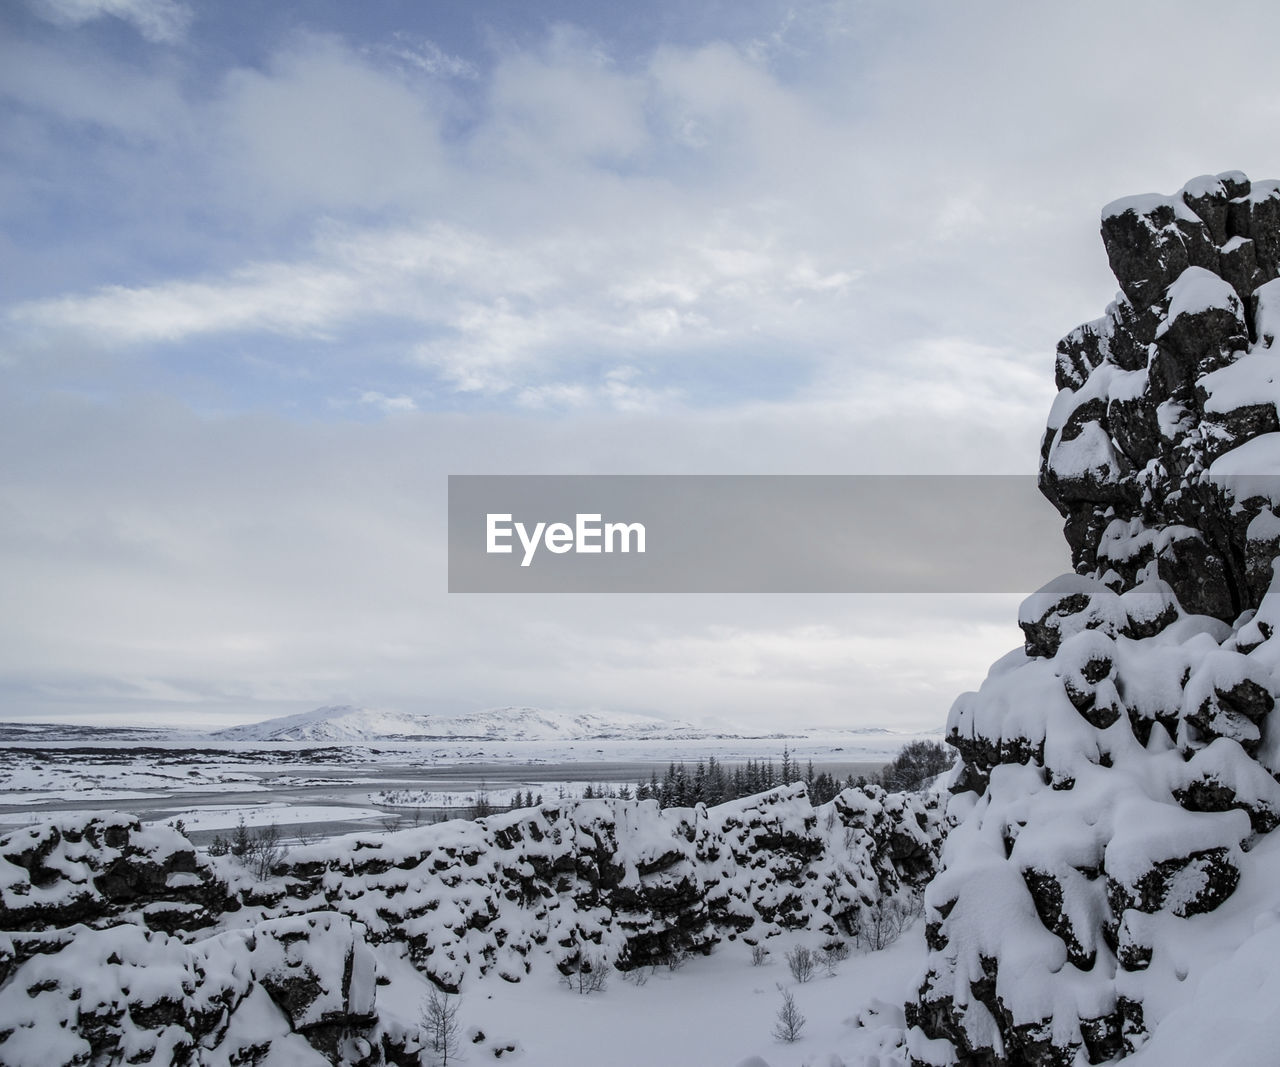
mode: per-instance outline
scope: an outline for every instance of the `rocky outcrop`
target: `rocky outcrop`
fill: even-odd
[[[204,1062],[215,1049],[220,1062],[255,1064],[265,1060],[270,1049],[298,1064],[358,1064],[381,1062],[371,1032],[374,1025],[374,961],[356,923],[333,914],[272,920],[191,943],[129,923],[98,930],[78,926],[67,931],[63,949],[34,955],[0,990],[0,1062],[16,1067],[56,1064],[156,1063],[181,1064]]]
[[[146,929],[171,932],[207,927],[232,905],[227,889],[197,857],[196,849],[179,832],[162,825],[143,827],[134,816],[105,814],[85,819],[77,817],[49,822],[11,832],[0,839],[0,930],[15,932],[46,930],[78,924],[99,925],[130,916]]]
[[[1040,487],[1063,516],[1076,572],[1053,581],[1023,603],[1019,618],[1026,646],[996,663],[979,692],[962,695],[951,711],[947,733],[964,761],[951,811],[960,821],[944,848],[943,868],[926,893],[929,955],[917,997],[906,1009],[913,1064],[1061,1065],[1105,1062],[1140,1048],[1169,1009],[1167,990],[1237,947],[1253,927],[1235,913],[1251,906],[1239,887],[1274,877],[1271,849],[1260,847],[1280,819],[1280,731],[1271,719],[1280,684],[1280,584],[1272,587],[1272,565],[1280,549],[1280,373],[1280,356],[1271,350],[1280,324],[1280,185],[1233,173],[1193,180],[1176,195],[1127,198],[1104,208],[1101,234],[1121,291],[1102,318],[1073,330],[1057,348],[1058,394],[1042,445]],[[1213,927],[1218,933],[1193,953],[1186,939]]]
[[[1077,328],[1059,343],[1057,367],[1058,398],[1042,445],[1041,488],[1062,514],[1077,571],[1108,578],[1107,585],[1133,588],[1140,571],[1167,582],[1185,611],[1231,621],[1258,602],[1270,582],[1270,562],[1275,550],[1275,517],[1264,497],[1233,492],[1234,465],[1220,465],[1217,478],[1206,476],[1216,461],[1248,440],[1280,431],[1268,366],[1280,305],[1277,223],[1280,218],[1280,182],[1254,183],[1234,173],[1194,180],[1174,197],[1144,196],[1118,200],[1103,210],[1102,237],[1122,291],[1102,318]],[[1264,516],[1253,537],[1248,530]]]
[[[718,806],[660,809],[655,801],[567,801],[471,821],[461,820],[381,835],[356,835],[296,850],[261,881],[234,857],[200,857],[180,833],[120,815],[24,827],[0,840],[0,1064],[237,1063],[351,1064],[418,1063],[419,1027],[383,1017],[377,1007],[378,957],[406,959],[439,988],[452,992],[488,972],[518,982],[541,953],[566,974],[602,965],[626,970],[711,951],[722,939],[758,942],[786,930],[810,930],[828,942],[853,937],[877,905],[911,895],[934,873],[944,828],[937,797],[850,788],[816,809],[800,784]]]
[[[787,929],[810,929],[830,940],[856,935],[865,910],[924,883],[934,870],[943,830],[936,800],[913,794],[886,794],[876,786],[845,791],[815,810],[801,784],[712,807],[660,809],[655,801],[594,800],[549,804],[467,823],[456,822],[386,835],[358,836],[296,852],[280,870],[282,895],[275,910],[331,908],[360,920],[375,942],[403,942],[415,964],[443,989],[457,991],[468,977],[495,971],[511,981],[525,976],[534,953],[550,953],[558,968],[569,974],[590,957],[624,970],[710,950],[722,939],[762,940]]]

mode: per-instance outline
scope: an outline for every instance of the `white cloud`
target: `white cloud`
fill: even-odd
[[[0,41],[0,95],[23,108],[49,117],[72,128],[94,127],[132,143],[141,141],[151,144],[176,141],[187,148],[180,132],[192,122],[190,108],[172,80],[143,72],[128,64],[101,57],[70,56],[53,48],[30,42]]]
[[[411,412],[417,409],[417,404],[411,396],[403,395],[389,396],[383,393],[375,391],[365,391],[360,398],[360,402],[377,408],[385,413]]]
[[[401,31],[395,31],[389,41],[370,46],[364,51],[376,60],[387,58],[402,64],[411,69],[431,76],[472,80],[477,79],[480,73],[476,65],[463,57],[447,53],[435,42],[427,38]]]
[[[1096,231],[1096,207],[1122,193],[1172,189],[1192,174],[1231,167],[1280,176],[1280,148],[1257,132],[1275,127],[1277,8],[1230,2],[1209,21],[1193,5],[1057,5],[779,4],[773,38],[660,47],[638,56],[562,29],[540,44],[454,57],[425,37],[394,36],[363,48],[305,32],[235,69],[187,69],[188,50],[152,51],[151,67],[102,55],[89,33],[69,45],[0,42],[6,169],[0,188],[7,272],[25,295],[1,311],[0,354],[12,403],[0,421],[0,601],[24,605],[0,619],[0,683],[46,702],[200,705],[251,718],[271,704],[372,703],[619,705],[689,715],[939,722],[951,697],[1017,638],[1010,601],[974,606],[817,598],[458,599],[442,594],[443,474],[469,472],[1032,472],[1051,389],[1056,338],[1101,310],[1113,289]],[[198,420],[181,407],[129,399],[156,390],[211,407],[282,405],[274,388],[307,380],[312,362],[330,361],[308,419]],[[181,36],[176,3],[51,3],[65,23],[114,13],[158,40]],[[1215,58],[1252,78],[1157,79],[1132,56],[1144,48]],[[70,407],[71,388],[103,397],[102,407]]]
[[[537,411],[599,407],[632,414],[668,411],[679,408],[689,398],[680,390],[674,387],[652,388],[639,381],[640,373],[636,367],[625,366],[609,370],[598,383],[564,382],[524,387],[517,392],[516,401],[521,407]]]
[[[495,71],[489,97],[494,113],[492,129],[485,132],[485,150],[514,159],[531,159],[539,166],[590,161],[614,163],[639,155],[651,145],[646,112],[649,88],[644,78],[619,72],[600,51],[571,36],[554,37],[546,55],[512,53]]]
[[[562,233],[504,245],[487,235],[438,224],[374,231],[333,227],[313,244],[310,256],[295,261],[250,264],[220,278],[136,287],[113,286],[88,295],[34,301],[9,309],[8,320],[31,339],[62,343],[69,337],[116,348],[183,341],[201,336],[255,331],[326,339],[379,317],[418,323],[432,337],[413,346],[412,359],[436,369],[462,390],[493,392],[543,384],[536,378],[586,361],[637,362],[719,346],[759,346],[763,340],[794,347],[832,344],[846,317],[841,307],[854,276],[829,264],[816,268],[809,250],[774,248],[767,239],[719,224],[675,246],[642,226],[620,225],[616,231],[591,234]],[[641,396],[614,383],[607,391],[618,401]]]
[[[216,167],[226,196],[244,198],[249,186],[266,201],[257,207],[268,212],[368,208],[427,202],[438,189],[435,175],[440,166],[440,115],[431,90],[379,68],[332,37],[304,35],[272,58],[268,69],[241,68],[231,71],[206,117],[215,151],[210,163]]]
[[[63,400],[36,413],[11,404],[0,421],[0,454],[28,457],[1,477],[0,598],[24,609],[0,616],[0,689],[16,697],[28,718],[58,711],[223,715],[243,719],[340,700],[395,707],[455,711],[517,703],[652,711],[692,719],[713,716],[754,726],[820,722],[936,726],[958,687],[975,685],[990,658],[1017,643],[1013,598],[835,597],[464,597],[445,594],[444,476],[461,468],[478,473],[518,469],[675,470],[706,454],[700,442],[710,434],[727,450],[718,470],[761,470],[794,462],[797,447],[821,452],[839,470],[859,443],[846,422],[824,443],[809,413],[794,411],[788,424],[771,426],[768,415],[723,421],[650,415],[539,421],[492,416],[463,419],[412,413],[378,424],[300,424],[274,418],[201,419],[161,401],[110,408]]]
[[[192,20],[193,12],[189,6],[176,0],[28,0],[33,9],[44,18],[60,24],[76,26],[104,17],[115,17],[131,23],[144,38],[155,43],[175,43],[183,39]]]

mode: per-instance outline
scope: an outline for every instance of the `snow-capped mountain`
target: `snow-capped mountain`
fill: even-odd
[[[702,739],[720,736],[739,736],[700,729],[686,723],[621,712],[569,712],[520,707],[491,709],[455,717],[376,710],[341,704],[221,730],[211,735],[220,740],[346,742],[386,740],[497,741],[566,741],[612,739],[639,740]]]

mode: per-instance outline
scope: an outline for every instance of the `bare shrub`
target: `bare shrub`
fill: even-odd
[[[864,952],[881,950],[894,943],[923,911],[923,900],[919,895],[913,894],[907,897],[890,897],[881,900],[871,907],[863,910],[856,937],[857,946]]]
[[[210,853],[214,855],[230,854],[240,861],[259,881],[270,877],[275,867],[283,862],[288,853],[288,846],[284,843],[279,828],[275,823],[253,830],[247,827],[242,814],[230,840],[217,836],[210,847]]]
[[[573,968],[569,973],[562,975],[561,983],[572,991],[584,996],[603,991],[607,988],[607,966],[600,956],[592,954],[580,954],[574,962]]]
[[[829,943],[822,948],[818,955],[827,975],[833,978],[838,963],[848,958],[850,954],[849,946],[843,941],[837,940]]]
[[[794,995],[779,985],[778,988],[782,996],[782,1003],[777,1013],[773,1033],[776,1038],[787,1043],[792,1043],[799,1039],[802,1030],[806,1022],[806,1018],[799,1010],[795,1002]]]
[[[446,1067],[458,1051],[460,1026],[457,1016],[460,1006],[459,999],[433,987],[427,1001],[421,1008],[421,1020],[424,1033],[424,1042],[431,1051],[440,1067]]]
[[[474,819],[486,818],[494,814],[497,810],[489,795],[486,782],[482,779],[474,796],[470,813],[470,817]]]
[[[646,970],[644,967],[635,967],[620,973],[623,980],[639,988],[645,986],[653,972],[653,969]]]
[[[815,965],[815,955],[807,946],[800,945],[787,953],[785,957],[791,974],[796,981],[802,983],[808,982],[813,976]]]
[[[770,954],[769,950],[763,945],[758,944],[751,947],[751,960],[752,966],[761,966],[766,962]]]
[[[275,867],[283,862],[288,852],[288,847],[283,841],[278,827],[274,822],[257,831],[252,837],[249,849],[243,857],[247,866],[260,881],[270,877]]]

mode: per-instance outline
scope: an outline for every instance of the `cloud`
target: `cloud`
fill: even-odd
[[[36,33],[0,44],[0,210],[8,295],[0,320],[6,386],[0,443],[0,600],[25,606],[0,620],[0,680],[8,709],[198,707],[245,718],[337,700],[456,709],[507,703],[626,706],[687,716],[939,722],[951,697],[1017,638],[1010,602],[920,603],[810,598],[453,599],[442,593],[443,483],[448,472],[1032,472],[1051,393],[1056,338],[1102,309],[1114,289],[1096,231],[1098,205],[1129,192],[1172,189],[1192,174],[1238,166],[1260,177],[1280,174],[1280,148],[1256,132],[1276,126],[1274,41],[1280,10],[1232,2],[1211,21],[1190,4],[908,5],[814,2],[725,7],[598,8],[594,31],[492,34],[480,48],[433,16],[395,35],[351,18],[242,42],[217,4],[201,10],[201,39],[176,49],[123,49],[117,34]],[[157,41],[181,38],[177,4],[47,4],[41,10],[65,24],[113,13]],[[1253,80],[1155,79],[1133,56],[1146,50],[1223,57]],[[467,26],[501,20],[499,8],[479,5]]]
[[[405,351],[405,358],[435,370],[461,391],[498,392],[542,385],[537,376],[587,363],[639,363],[703,350],[758,349],[765,344],[799,346],[834,343],[853,274],[815,265],[809,251],[771,248],[768,239],[723,225],[687,233],[680,246],[629,225],[611,233],[564,233],[503,244],[485,234],[434,223],[419,227],[377,231],[330,227],[303,259],[249,264],[219,278],[135,287],[111,286],[90,294],[31,301],[9,309],[8,322],[34,345],[66,344],[69,339],[124,351],[141,345],[176,344],[203,336],[258,332],[333,340],[378,318],[417,324],[425,337]],[[826,312],[818,330],[797,309]],[[614,380],[603,391],[620,399],[630,388]]]
[[[388,59],[400,63],[413,70],[436,77],[457,78],[473,80],[481,76],[478,67],[472,62],[460,56],[447,53],[437,44],[428,38],[402,31],[395,31],[389,41],[367,46],[365,52],[376,60]]]
[[[688,398],[675,387],[652,388],[639,381],[641,373],[636,367],[624,366],[608,370],[599,383],[565,382],[525,387],[519,390],[515,401],[523,408],[536,411],[601,407],[627,413],[642,413],[659,412],[679,407]]]
[[[366,391],[360,395],[360,402],[377,408],[385,413],[409,412],[417,409],[417,404],[413,398],[405,395],[389,396],[377,391]]]
[[[266,69],[239,67],[227,72],[220,91],[201,119],[217,152],[209,162],[216,167],[223,195],[242,198],[250,187],[264,199],[261,210],[300,212],[333,209],[375,209],[427,201],[437,189],[435,174],[441,165],[440,104],[433,86],[416,83],[358,53],[331,35],[302,34],[272,57]]]
[[[445,594],[443,487],[446,473],[550,469],[571,459],[567,442],[599,469],[634,470],[645,462],[675,470],[697,452],[699,438],[719,432],[734,455],[722,469],[755,469],[788,462],[787,448],[820,447],[832,457],[857,445],[847,426],[824,447],[796,432],[807,416],[771,430],[766,419],[734,417],[735,428],[655,415],[535,421],[495,416],[448,418],[409,411],[385,423],[300,424],[276,417],[201,418],[162,400],[107,407],[64,398],[36,412],[8,403],[0,420],[0,454],[30,457],[0,476],[0,598],[25,607],[0,617],[0,689],[27,718],[66,712],[248,719],[339,700],[447,713],[515,703],[646,711],[694,719],[712,716],[754,726],[833,722],[927,727],[938,723],[957,687],[976,685],[985,663],[1017,642],[1012,598],[838,597],[464,597]]]
[[[70,129],[92,128],[122,139],[132,147],[140,143],[154,144],[175,141],[175,133],[191,120],[189,106],[172,81],[111,58],[74,55],[35,42],[0,41],[0,95],[26,111],[42,115]],[[39,143],[46,144],[50,137],[47,131]]]
[[[42,17],[57,24],[76,26],[104,17],[114,17],[130,23],[145,39],[154,43],[171,44],[183,40],[194,15],[189,6],[176,0],[28,0],[30,6]]]

